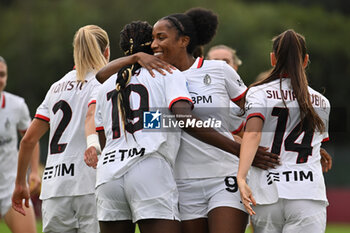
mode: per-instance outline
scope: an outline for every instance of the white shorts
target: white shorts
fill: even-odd
[[[15,187],[15,180],[16,176],[14,174],[14,176],[10,174],[6,179],[0,180],[1,184],[0,201],[0,217],[4,217],[11,207],[12,206],[12,202],[11,198]]]
[[[258,205],[253,208],[256,213],[257,214],[252,216],[252,222],[255,233],[304,233],[304,232],[311,233],[321,233],[325,232],[326,224],[326,203],[322,201],[308,200],[298,200],[280,199],[277,203],[266,205]]]
[[[6,182],[8,185],[6,185],[9,188],[6,191],[6,192],[1,193],[2,198],[0,198],[0,218],[2,218],[5,216],[12,206],[12,196],[15,186],[15,179],[9,178],[9,179],[1,181],[4,187]],[[30,206],[33,206],[31,199],[29,199],[29,202]]]
[[[149,156],[149,158],[145,159],[131,167],[125,175],[117,179],[103,184],[97,187],[96,191],[97,201],[97,215],[99,221],[112,221],[131,220],[134,222],[144,219],[160,219],[179,220],[178,207],[178,193],[172,170],[170,166],[166,160],[162,158]]]
[[[186,179],[176,180],[179,192],[179,202],[180,220],[191,220],[201,218],[207,218],[210,211],[215,208],[220,207],[230,207],[241,210],[246,213],[246,211],[241,201],[236,178],[235,176],[228,176],[226,177],[221,177],[198,179]]]
[[[42,210],[43,232],[58,233],[72,233],[70,232],[79,233],[95,233],[99,232],[99,228],[97,219],[96,214],[96,202],[94,194],[89,194],[87,195],[76,196],[68,197],[56,197],[43,200],[42,205]]]
[[[8,194],[7,196],[0,199],[0,218],[4,217],[11,207],[12,203],[11,199],[12,195],[12,193]]]

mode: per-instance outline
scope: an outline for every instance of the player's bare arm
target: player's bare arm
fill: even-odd
[[[137,63],[146,68],[152,76],[153,78],[155,75],[153,71],[152,72],[153,69],[157,70],[160,74],[166,75],[165,70],[170,73],[172,73],[172,69],[176,69],[173,66],[164,61],[163,61],[156,57],[142,52],[140,52],[132,55],[119,58],[114,60],[110,62],[97,73],[96,76],[97,80],[101,83],[105,82],[108,78],[119,71],[123,67]]]
[[[12,198],[12,207],[18,212],[25,215],[25,212],[23,206],[23,198],[25,201],[25,206],[29,208],[29,191],[26,180],[26,174],[29,164],[31,160],[36,146],[40,139],[45,133],[49,128],[49,124],[43,120],[34,119],[26,133],[22,139],[20,145],[18,160],[17,176],[16,178],[15,189]]]
[[[184,128],[184,130],[192,136],[204,142],[221,149],[234,155],[239,157],[240,151],[240,144],[224,136],[212,128],[199,128],[201,127],[192,127]],[[254,159],[253,166],[263,169],[273,168],[277,165],[279,165],[279,156],[271,153],[267,152],[265,148],[260,147],[256,152]],[[200,119],[193,115],[192,112],[191,105],[186,101],[179,101],[173,104],[171,111],[175,114],[177,120],[185,120],[184,117],[190,117],[191,119],[200,120]]]

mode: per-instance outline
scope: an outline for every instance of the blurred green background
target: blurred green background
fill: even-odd
[[[329,132],[331,140],[325,147],[332,154],[334,165],[332,170],[325,175],[328,188],[350,188],[350,175],[346,172],[350,161],[349,130],[350,72],[350,0],[296,0],[292,1],[282,0],[178,0],[174,1],[158,0],[74,0],[0,0],[0,53],[8,62],[9,78],[6,90],[24,97],[33,115],[53,82],[59,79],[74,66],[72,44],[74,34],[79,27],[89,24],[99,25],[109,33],[111,44],[111,59],[122,56],[119,47],[119,33],[124,25],[133,20],[146,20],[153,25],[159,18],[172,13],[183,12],[192,7],[201,6],[212,10],[219,15],[219,28],[213,41],[205,47],[205,53],[211,45],[225,44],[236,49],[238,55],[243,62],[239,69],[239,73],[247,85],[251,84],[258,74],[270,68],[269,55],[272,46],[271,39],[290,27],[305,36],[311,61],[307,71],[311,87],[323,93],[330,100],[332,107]],[[41,161],[45,162],[47,147],[47,139],[41,143]]]

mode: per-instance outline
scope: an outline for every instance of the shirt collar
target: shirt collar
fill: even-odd
[[[6,104],[5,100],[5,96],[3,92],[1,92],[0,101],[1,108],[5,108],[5,104]]]
[[[197,57],[195,61],[191,67],[188,69],[197,69],[202,67],[204,62],[204,58],[202,57]]]

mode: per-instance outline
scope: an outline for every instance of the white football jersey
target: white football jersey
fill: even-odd
[[[247,89],[240,77],[235,70],[224,61],[214,60],[203,60],[203,58],[197,58],[194,64],[187,70],[183,72],[188,83],[188,89],[192,97],[192,100],[195,106],[193,112],[196,116],[205,121],[209,119],[213,122],[221,122],[221,126],[217,127],[213,124],[214,128],[221,133],[233,140],[230,130],[230,121],[232,121],[230,114],[230,101],[236,101],[243,97],[246,90]],[[238,168],[238,158],[234,155],[230,154],[203,142],[191,136],[183,131],[181,139],[181,144],[176,162],[175,171],[175,175],[177,179],[187,179],[217,177],[229,175]]]
[[[280,81],[276,80],[268,83],[250,88],[247,93],[246,100],[247,120],[252,117],[261,117],[264,121],[260,146],[269,147],[270,152],[281,155],[281,165],[274,169],[264,170],[258,169],[253,167],[250,172],[250,184],[252,188],[254,196],[258,204],[266,204],[275,203],[279,198],[292,199],[309,199],[327,201],[326,197],[325,186],[320,159],[320,150],[321,142],[328,140],[328,122],[330,110],[330,102],[321,94],[309,87],[308,89],[313,107],[325,124],[326,129],[323,133],[310,131],[305,123],[301,129],[299,106],[292,89],[290,79],[284,78],[282,82],[282,95],[280,89]],[[287,107],[284,106],[282,99],[283,98]]]
[[[245,116],[242,109],[237,105],[231,101],[230,104],[230,110],[229,115],[230,119],[228,122],[228,127],[229,131],[233,134],[237,134],[238,133],[242,130],[245,123]]]
[[[96,101],[95,96],[100,85],[92,72],[88,73],[83,83],[76,80],[76,71],[74,70],[68,73],[61,79],[53,84],[47,94],[44,100],[37,110],[35,117],[42,120],[49,122],[50,126],[48,155],[42,181],[42,190],[40,198],[45,199],[53,197],[82,195],[94,193],[95,175],[95,170],[87,166],[84,161],[84,153],[86,149],[85,126],[85,119],[88,108],[88,104]]]
[[[30,124],[31,119],[28,108],[23,98],[4,91],[0,93],[0,160],[0,199],[8,195],[8,193],[14,191],[9,189],[9,185],[7,181],[14,182],[16,176],[18,156],[18,147],[17,149],[18,142],[17,131],[26,131]]]
[[[146,69],[140,68],[137,72],[131,79],[125,91],[130,101],[130,108],[133,113],[134,117],[133,121],[123,127],[121,115],[118,110],[116,90],[116,84],[117,74],[110,77],[102,86],[99,92],[97,102],[95,120],[97,131],[104,129],[106,140],[106,144],[98,161],[96,186],[120,177],[132,166],[143,159],[153,152],[158,151],[173,167],[180,142],[180,136],[181,132],[179,128],[173,129],[170,131],[165,130],[165,125],[158,125],[153,129],[147,129],[150,124],[161,123],[163,118],[167,115],[171,115],[170,111],[172,104],[179,100],[185,100],[191,102],[191,98],[186,87],[186,79],[180,71],[174,69],[173,74],[167,74],[164,76],[156,72],[156,78],[151,77]],[[134,123],[134,127],[128,127]]]

